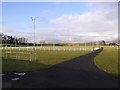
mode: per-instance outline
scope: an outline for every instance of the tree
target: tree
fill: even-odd
[[[4,34],[2,33],[0,33],[0,44],[3,43],[3,38]]]
[[[15,37],[11,35],[7,35],[2,33],[0,33],[0,42],[3,44],[26,44],[27,43],[27,39],[24,37],[20,37],[22,38]]]
[[[27,43],[27,39],[24,37],[22,37],[18,39],[19,43]]]
[[[7,44],[8,37],[9,36],[5,35],[3,37],[3,43],[6,44]]]
[[[102,41],[103,45],[106,45],[106,42],[104,40]]]
[[[12,36],[8,36],[8,44],[11,44],[12,42]]]
[[[98,42],[100,43],[98,44],[102,45],[106,45],[106,42],[103,40]]]

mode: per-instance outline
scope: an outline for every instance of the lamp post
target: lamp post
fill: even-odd
[[[85,41],[85,46],[84,50],[86,51],[86,43]]]
[[[69,50],[73,49],[71,48],[72,44],[72,37],[70,35],[69,40],[69,45],[70,43],[69,47],[70,45]]]
[[[34,47],[35,45],[35,20],[39,17],[31,17],[32,21],[33,21],[33,25],[34,33]]]
[[[34,35],[34,49],[33,47],[34,53],[34,58],[36,61],[35,54],[35,22],[38,17],[31,17],[32,21],[33,21],[33,25]]]

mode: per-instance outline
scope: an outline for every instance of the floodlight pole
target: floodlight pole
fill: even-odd
[[[55,47],[55,42],[53,40],[53,50]]]
[[[15,49],[16,47],[16,37],[14,37],[15,39]]]
[[[7,58],[7,38],[6,40],[6,60]]]
[[[34,43],[33,44],[35,48],[35,22],[36,18],[33,18],[32,21],[33,21],[33,25],[34,35]]]
[[[98,41],[96,41],[96,46],[98,49]]]
[[[33,25],[34,35],[34,48],[33,48],[35,52],[35,22],[36,18],[39,18],[37,17],[31,17],[32,21],[33,21]],[[35,56],[34,55],[34,57],[35,57]]]
[[[85,43],[85,52],[86,50],[86,41]]]

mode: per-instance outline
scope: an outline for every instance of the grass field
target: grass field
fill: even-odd
[[[85,54],[91,52],[90,49],[84,50],[78,50],[78,46],[76,51],[73,46],[72,49],[74,50],[72,50],[68,47],[59,47],[61,48],[56,47],[57,50],[53,50],[53,47],[41,48],[37,47],[36,52],[36,61],[29,61],[31,60],[29,59],[33,60],[33,51],[31,49],[27,49],[19,50],[17,47],[15,50],[15,48],[11,50],[12,49],[7,49],[7,52],[11,52],[7,54],[7,60],[6,57],[5,59],[6,55],[3,55],[2,66],[3,73],[5,73],[13,71],[20,71],[27,72],[41,69],[48,68],[54,65],[71,59]],[[104,47],[104,50],[97,56],[96,56],[94,61],[97,66],[104,71],[116,76],[118,75],[118,49],[115,48],[117,47]],[[3,50],[2,54],[4,54],[6,52],[3,48]],[[63,49],[67,48],[66,49],[66,50]],[[23,52],[24,50],[24,54]],[[62,50],[59,50],[60,49]]]
[[[94,61],[95,63],[98,67],[106,72],[107,72],[113,75],[118,76],[118,73],[120,75],[118,72],[119,72],[118,69],[118,65],[120,65],[118,62],[118,49],[115,48],[117,47],[104,47],[103,51],[97,56],[96,56]]]
[[[30,52],[32,51],[26,50],[23,51],[29,54],[25,54],[27,55],[21,53],[22,51],[21,49],[21,51],[17,49],[11,49],[13,50],[7,50],[7,52],[10,52],[11,51],[11,53],[7,54],[7,59],[5,58],[5,54],[3,59],[2,62],[2,67],[3,73],[5,73],[13,71],[27,72],[41,69],[47,68],[52,66],[53,65],[66,61],[71,59],[85,54],[89,52],[90,52],[90,50],[82,51],[71,51],[65,50],[67,51],[59,50],[61,51],[55,50],[41,50],[37,49],[36,52],[36,61],[24,60],[22,59],[29,58],[31,53],[32,56],[34,54]],[[17,58],[17,61],[16,58],[17,57],[13,58],[13,56],[16,56],[17,52],[20,52]],[[3,54],[5,51],[6,50],[3,50]]]

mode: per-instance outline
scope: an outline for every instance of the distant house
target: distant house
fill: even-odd
[[[118,47],[120,47],[120,44],[117,44]]]
[[[110,45],[108,46],[115,45],[113,46],[117,45],[117,44],[113,42],[108,44]]]
[[[120,49],[120,44],[115,44],[119,47],[117,48]]]

